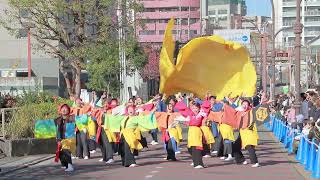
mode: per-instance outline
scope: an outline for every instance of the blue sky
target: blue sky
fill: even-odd
[[[271,7],[270,0],[246,0],[247,10],[247,15],[267,16],[271,16]]]

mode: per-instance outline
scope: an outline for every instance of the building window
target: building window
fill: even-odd
[[[222,10],[218,10],[218,14],[227,14],[228,12],[228,10],[224,10],[226,9]]]
[[[160,18],[159,23],[168,23],[169,21],[169,19],[161,19]]]
[[[197,30],[190,30],[190,34],[192,35],[196,35],[197,34]]]
[[[155,12],[157,10],[154,8],[146,8],[145,7],[144,12]]]
[[[215,15],[216,14],[216,10],[211,10],[207,12],[209,13],[207,14],[211,15]]]
[[[219,17],[218,20],[219,21],[227,21],[227,16],[221,16],[223,17]]]
[[[177,8],[159,8],[159,12],[174,12],[180,10]]]
[[[159,30],[159,35],[163,35],[165,32],[165,30]]]
[[[143,31],[139,31],[139,35],[155,35],[156,33],[156,31],[154,30],[141,30]]]
[[[156,20],[152,19],[142,19],[141,22],[144,23],[156,23]]]
[[[181,24],[184,25],[188,25],[188,19],[182,19]],[[193,18],[190,18],[190,24],[195,24],[196,23],[197,19]]]

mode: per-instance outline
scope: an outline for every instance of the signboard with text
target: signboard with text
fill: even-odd
[[[214,35],[218,35],[222,37],[226,40],[228,41],[232,41],[240,43],[245,45],[250,44],[250,36],[251,30],[245,29],[232,29],[228,30],[214,30]]]

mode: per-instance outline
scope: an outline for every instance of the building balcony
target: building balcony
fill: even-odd
[[[290,27],[294,26],[295,22],[294,21],[290,22],[291,21],[287,22],[283,22],[283,26],[286,27]]]
[[[162,0],[146,1],[142,1],[144,0],[140,1],[144,6],[144,8],[158,8],[175,7],[179,7],[181,5],[183,7],[200,7],[200,0]]]
[[[305,21],[304,26],[320,26],[320,21]]]
[[[189,12],[187,11],[181,11],[176,12],[143,12],[138,14],[138,18],[141,19],[169,19],[173,17],[176,18],[188,18],[189,14]],[[191,11],[190,14],[190,18],[194,18],[199,19],[200,17],[200,12],[198,11]]]
[[[159,43],[163,42],[164,35],[160,35],[158,34],[156,35],[139,35],[138,37],[138,41],[141,43]],[[186,34],[182,34],[181,37],[181,41],[183,42],[187,42],[188,40],[188,35]],[[190,39],[200,36],[200,32],[196,33],[198,34],[190,34]],[[179,40],[179,35],[177,34],[175,34],[173,35],[175,40]]]
[[[296,16],[296,12],[294,11],[286,11],[284,12],[283,13],[283,17],[295,17]]]
[[[306,11],[305,14],[305,16],[320,16],[320,11]]]
[[[284,31],[283,34],[284,37],[295,37],[295,36],[294,32],[289,32],[291,31],[287,32],[289,31]]]
[[[165,30],[167,26],[167,23],[157,23],[151,24],[153,23],[147,23],[149,24],[145,24],[143,28],[139,27],[138,26],[137,30]],[[190,25],[190,29],[195,29],[199,30],[200,28],[200,24],[198,21],[197,23],[191,24]],[[181,25],[181,27],[182,29],[187,30],[189,28],[188,25]],[[180,27],[177,25],[175,25],[174,29],[178,29]]]
[[[320,32],[318,31],[305,31],[305,36],[311,36],[311,37],[320,35]]]
[[[320,2],[318,1],[313,1],[308,0],[306,3],[305,1],[305,5],[308,6],[320,6]]]
[[[289,1],[287,2],[283,2],[283,6],[286,7],[295,7],[296,5],[296,1]]]

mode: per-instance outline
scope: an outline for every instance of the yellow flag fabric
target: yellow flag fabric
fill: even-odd
[[[180,49],[177,59],[177,64],[173,65],[173,50],[174,44],[171,31],[173,27],[173,20],[170,20],[167,27],[164,38],[160,59],[160,92],[167,94],[174,94],[178,92],[189,92],[194,93],[197,97],[204,98],[207,91],[210,91],[220,99],[229,95],[229,97],[234,97],[240,95],[250,97],[254,95],[256,82],[257,78],[255,68],[246,49],[238,43],[227,41],[216,35],[212,36],[196,38],[187,43],[184,47]]]
[[[168,22],[166,30],[164,36],[163,44],[160,55],[159,69],[160,75],[160,87],[166,87],[168,82],[167,79],[169,79],[171,75],[175,73],[175,69],[173,57],[174,55],[175,45],[172,33],[172,30],[174,26],[174,20],[172,17],[171,20]],[[161,88],[160,89],[161,92]]]

